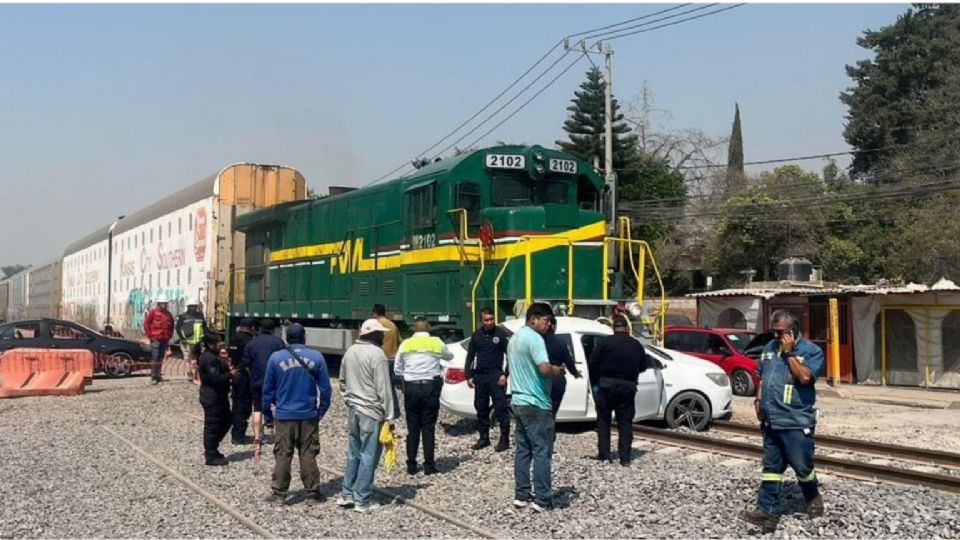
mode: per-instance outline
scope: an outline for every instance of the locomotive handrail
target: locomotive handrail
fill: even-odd
[[[467,241],[472,240],[468,235],[468,228],[467,223],[468,219],[467,210],[464,208],[456,208],[445,211],[449,214],[459,213],[459,217],[457,237],[458,241],[458,249],[460,257],[460,264],[462,267],[467,258],[466,252],[464,246]]]
[[[636,299],[642,310],[644,296],[645,274],[645,262],[648,254],[660,288],[660,304],[658,316],[660,333],[662,337],[662,330],[665,326],[666,305],[667,305],[665,290],[663,286],[662,278],[655,260],[652,250],[647,242],[630,238],[628,233],[628,238],[622,238],[608,237],[604,238],[602,284],[602,300],[608,300],[608,290],[610,278],[606,270],[609,264],[609,245],[615,243],[619,246],[639,246],[639,269],[634,261],[632,248],[629,252],[629,260],[637,282],[637,294]]]
[[[471,304],[472,326],[473,333],[475,332],[477,323],[476,300],[477,290],[485,271],[485,265],[484,250],[481,249],[479,253],[480,266],[480,270],[477,275],[474,282],[471,293]]]
[[[574,242],[566,235],[524,235],[520,237],[504,262],[494,284],[494,311],[495,321],[499,323],[499,284],[510,262],[514,257],[520,245],[537,241],[560,241],[567,244],[568,250],[568,264],[569,268],[568,279],[568,295],[567,310],[568,314],[572,313],[573,307],[573,254]],[[531,269],[532,249],[528,248],[525,254],[525,295],[524,300],[526,308],[532,303],[532,274]]]

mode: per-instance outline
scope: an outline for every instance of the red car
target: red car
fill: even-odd
[[[749,330],[725,328],[701,328],[689,326],[667,326],[665,336],[665,347],[686,353],[713,362],[723,369],[730,378],[734,395],[751,396],[755,394],[760,381],[757,371],[758,360],[745,354],[746,349],[758,334]]]

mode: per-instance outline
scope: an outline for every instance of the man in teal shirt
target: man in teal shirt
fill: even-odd
[[[551,366],[542,334],[547,331],[551,309],[545,303],[534,303],[527,309],[526,324],[510,339],[507,352],[512,390],[511,406],[516,420],[516,447],[514,460],[515,492],[514,506],[520,508],[529,506],[539,513],[553,507],[551,482],[552,448],[555,428],[550,395],[550,377],[566,375],[564,366]],[[534,497],[531,502],[531,462],[533,466]]]

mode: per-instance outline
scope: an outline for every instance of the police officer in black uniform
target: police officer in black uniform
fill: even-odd
[[[233,367],[240,373],[232,382],[232,442],[236,445],[252,443],[253,439],[245,435],[251,413],[253,399],[249,367],[244,359],[244,351],[247,344],[253,339],[256,323],[255,319],[247,317],[241,320],[236,333],[230,341],[229,352]]]
[[[475,389],[474,404],[478,419],[479,440],[472,448],[477,450],[490,446],[489,432],[490,428],[490,402],[492,398],[495,413],[500,427],[500,438],[494,450],[501,452],[508,449],[510,423],[506,393],[507,375],[505,368],[505,357],[509,336],[507,331],[496,325],[493,310],[484,307],[481,311],[481,328],[472,335],[468,347],[465,368],[468,386]]]
[[[218,450],[219,444],[230,429],[231,423],[231,416],[229,398],[231,379],[237,376],[238,372],[230,368],[227,350],[221,347],[220,339],[216,336],[207,334],[203,339],[203,351],[199,358],[198,367],[200,378],[199,400],[204,410],[204,421],[203,442],[206,465],[213,466],[228,465],[227,459]]]
[[[618,453],[621,466],[630,466],[633,430],[632,423],[635,412],[635,401],[638,377],[648,366],[644,347],[631,334],[631,325],[625,317],[617,317],[613,324],[614,334],[602,340],[594,349],[589,360],[589,372],[598,389],[595,396],[597,415],[598,453],[597,460],[610,461],[610,436],[612,413],[616,413],[618,432]]]

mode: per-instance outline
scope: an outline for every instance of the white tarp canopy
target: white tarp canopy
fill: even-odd
[[[909,294],[895,294],[859,296],[852,297],[854,352],[858,382],[880,383],[882,379],[883,355],[881,336],[886,340],[886,384],[960,388],[960,292],[936,292],[936,285],[933,290]]]
[[[728,328],[742,328],[758,332],[763,331],[763,321],[761,312],[762,299],[758,297],[742,296],[726,296],[722,297],[704,297],[698,298],[698,307],[701,326]]]

